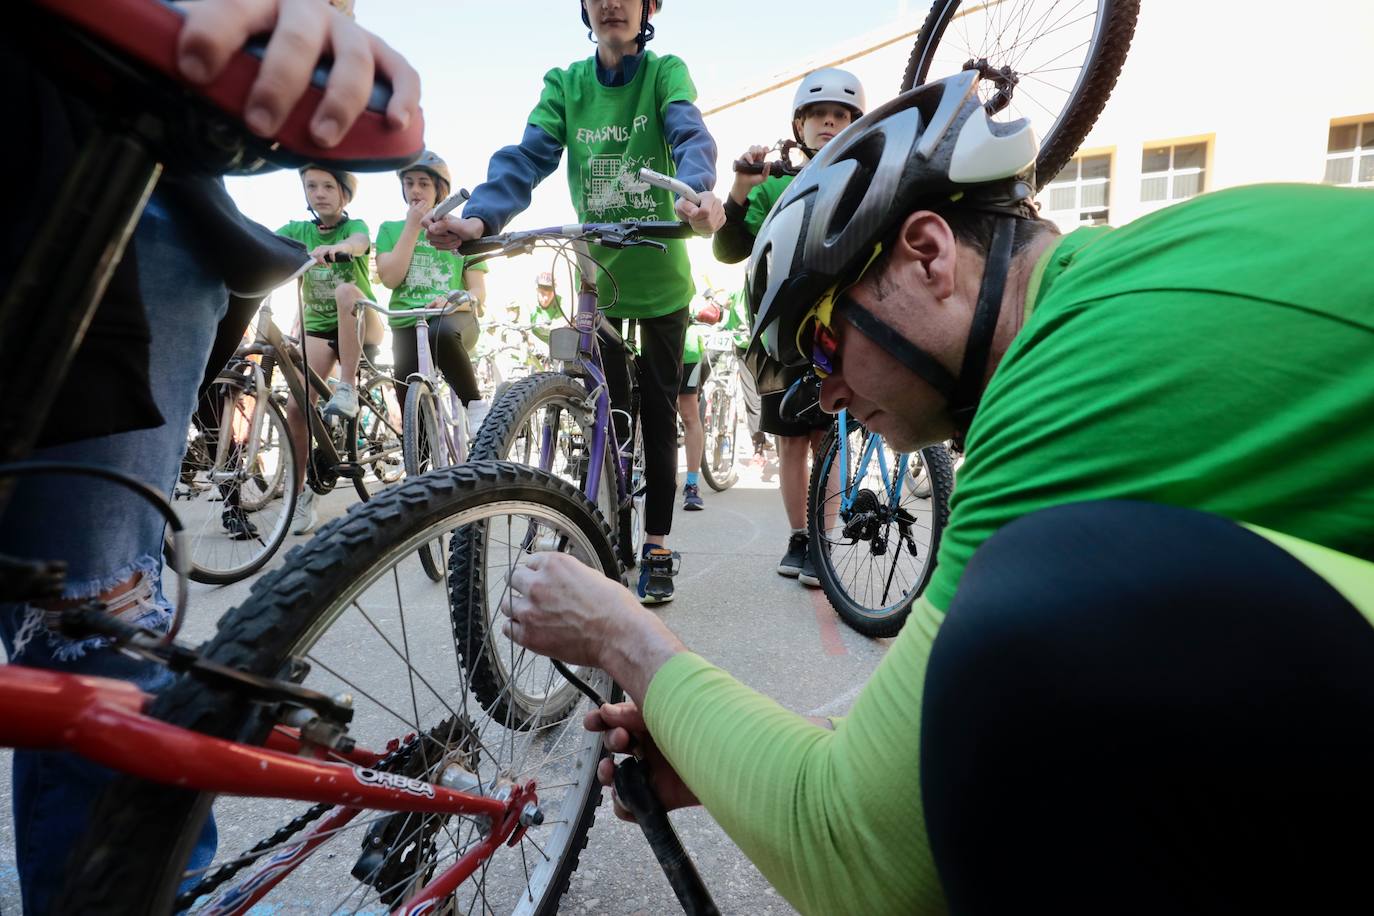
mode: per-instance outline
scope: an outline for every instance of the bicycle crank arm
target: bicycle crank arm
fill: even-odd
[[[719,912],[710,894],[667,816],[666,810],[650,784],[647,764],[631,756],[616,766],[614,781],[620,802],[635,816],[687,916],[718,916]]]

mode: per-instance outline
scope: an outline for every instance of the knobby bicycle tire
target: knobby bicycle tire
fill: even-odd
[[[706,388],[699,397],[699,410],[705,436],[705,446],[700,467],[702,477],[713,491],[722,492],[733,486],[739,480],[735,457],[737,452],[738,400],[731,389],[732,385],[722,381],[708,380]],[[728,461],[723,468],[716,469],[717,459],[721,456],[712,454],[721,435],[728,436]]]
[[[1131,44],[1139,11],[1140,0],[1097,0],[1098,15],[1093,39],[1080,74],[1061,113],[1049,130],[1043,133],[1036,163],[1036,191],[1040,190],[1068,163],[1096,122],[1113,90]],[[933,78],[943,78],[951,73],[929,73],[935,53],[963,0],[935,0],[916,38],[899,90],[904,92]],[[990,10],[1005,0],[978,5],[975,10]],[[1027,43],[1018,37],[1013,43],[1018,48]],[[992,60],[994,67],[1004,61]]]
[[[219,621],[217,634],[201,651],[208,660],[262,676],[281,677],[302,639],[350,596],[350,590],[401,544],[426,535],[432,527],[504,501],[546,506],[563,516],[585,536],[603,573],[614,577],[618,570],[606,526],[579,492],[538,470],[504,462],[463,464],[390,487],[369,502],[354,504],[345,516],[330,521],[310,543],[292,549],[285,565],[255,582],[250,598]],[[88,829],[76,842],[69,860],[69,876],[53,912],[104,915],[135,913],[170,914],[187,859],[199,838],[213,799],[208,794],[119,775],[102,794],[92,810]],[[148,713],[161,720],[208,735],[260,745],[273,725],[260,708],[237,695],[184,676],[154,699]],[[584,847],[601,795],[593,760],[568,803],[577,812],[567,820],[567,838],[532,909],[540,914],[554,913]],[[618,689],[610,689],[610,701],[620,698]],[[338,860],[353,861],[347,850]]]
[[[416,380],[409,383],[403,414],[403,435],[402,442],[404,465],[407,476],[416,477],[426,472],[450,464],[442,455],[436,462],[433,451],[437,446],[443,454],[447,452],[446,440],[440,431],[435,394],[428,381]],[[441,538],[419,547],[418,554],[422,567],[432,582],[443,581],[443,571],[446,560],[444,543]]]
[[[841,619],[855,631],[869,637],[891,637],[898,633],[909,614],[912,603],[926,587],[933,572],[942,532],[948,521],[949,501],[953,486],[953,461],[945,446],[932,446],[918,450],[930,482],[930,537],[919,579],[903,590],[900,598],[880,608],[869,607],[852,594],[835,563],[831,542],[826,535],[826,506],[822,494],[837,456],[839,423],[834,423],[822,441],[819,456],[813,463],[807,496],[808,529],[813,561],[822,590]],[[894,566],[903,546],[890,536],[890,525],[885,534],[889,539],[888,549]],[[860,432],[866,440],[867,432],[851,421],[850,433]],[[851,447],[850,462],[857,462],[861,456]]]
[[[497,608],[492,607],[482,578],[487,536],[477,525],[456,533],[450,548],[450,606],[456,633],[466,634],[459,644],[459,652],[470,673],[472,689],[484,707],[496,720],[536,728],[541,723],[531,715],[532,703],[521,700],[506,671],[496,639]],[[488,412],[472,449],[473,460],[507,460],[522,436],[531,437],[532,423],[540,422],[548,410],[554,410],[554,422],[561,430],[560,413],[580,410],[588,395],[584,386],[562,373],[540,373],[513,382]],[[613,460],[607,451],[596,510],[604,521],[618,514]],[[559,477],[570,485],[584,487],[586,468],[564,467],[569,476]],[[581,456],[587,455],[588,423],[582,423],[584,441]],[[546,709],[544,715],[551,716],[560,711]],[[555,452],[563,446],[560,442],[554,444]],[[528,455],[532,460],[539,461],[539,455]]]

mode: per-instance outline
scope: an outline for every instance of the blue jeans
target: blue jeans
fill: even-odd
[[[152,394],[166,422],[158,428],[95,438],[36,451],[34,459],[92,463],[123,471],[170,495],[178,475],[190,417],[218,322],[228,307],[224,283],[204,271],[185,242],[185,233],[154,196],[138,225],[136,234],[140,284],[151,332],[150,371]],[[172,612],[161,586],[164,519],[152,506],[131,491],[107,482],[70,475],[26,479],[17,485],[0,531],[0,552],[19,557],[65,560],[69,565],[65,597],[92,597],[140,573],[152,592],[123,618],[134,624],[165,628]],[[13,766],[13,800],[17,866],[26,915],[47,913],[65,872],[71,843],[83,833],[92,804],[115,773],[66,752],[16,751]],[[162,667],[122,656],[96,640],[72,642],[37,625],[36,609],[25,605],[0,605],[0,638],[12,663],[79,674],[120,678],[153,693],[171,683],[172,675]],[[211,821],[192,859],[205,865],[213,855],[216,836]]]

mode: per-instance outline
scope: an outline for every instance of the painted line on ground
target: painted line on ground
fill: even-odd
[[[838,626],[838,616],[830,605],[821,589],[806,588],[809,593],[816,617],[822,649],[828,657],[848,655],[848,650],[844,644]]]

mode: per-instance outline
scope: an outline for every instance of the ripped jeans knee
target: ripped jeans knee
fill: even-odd
[[[50,605],[10,604],[0,605],[0,635],[11,663],[42,667],[63,667],[86,660],[80,667],[88,669],[91,655],[109,648],[109,640],[103,637],[72,639],[61,633],[59,627],[61,610],[83,600],[103,596],[107,613],[132,626],[159,632],[165,631],[170,624],[173,612],[161,589],[161,558],[143,557],[107,575],[83,581],[68,582],[59,601]],[[107,673],[98,669],[83,672],[106,676],[127,676],[129,672]],[[120,588],[131,583],[132,587]]]

